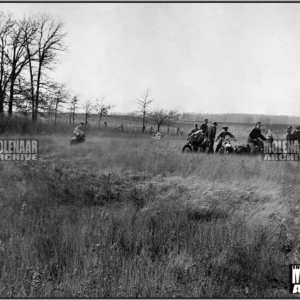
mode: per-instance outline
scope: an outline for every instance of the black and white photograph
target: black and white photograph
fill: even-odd
[[[2,2],[0,6],[0,298],[212,298],[298,298],[300,293],[300,12],[300,2],[176,2],[160,1],[121,2]]]

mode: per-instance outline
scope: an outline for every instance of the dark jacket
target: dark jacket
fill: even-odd
[[[215,139],[216,134],[216,130],[217,130],[216,126],[212,125],[208,128],[207,135],[207,137],[210,139]]]
[[[286,140],[294,140],[294,136],[291,132],[287,132],[289,133],[286,133]]]
[[[202,123],[199,129],[202,130],[203,133],[205,134],[207,132],[208,128],[207,124],[203,123],[203,125]]]
[[[266,141],[266,139],[261,133],[261,132],[260,128],[256,127],[254,127],[250,132],[248,138],[248,142],[252,142],[252,140],[260,138],[261,139],[264,141]]]
[[[300,130],[298,129],[299,130],[294,130],[293,132],[293,136],[294,140],[296,140],[300,141]]]
[[[226,137],[227,135],[231,137],[233,139],[235,139],[235,136],[230,133],[231,132],[226,131],[222,131],[222,133],[221,131],[217,137],[217,139],[222,138],[220,139],[225,139],[225,135]]]

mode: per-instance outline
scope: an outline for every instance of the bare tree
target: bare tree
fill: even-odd
[[[25,66],[28,64],[28,55],[26,49],[26,40],[23,28],[15,21],[11,28],[10,33],[10,40],[7,46],[7,50],[5,51],[5,55],[9,64],[10,68],[10,91],[9,96],[8,111],[9,115],[12,115],[14,97],[15,89],[15,84],[16,80]]]
[[[66,88],[66,85],[64,84],[54,83],[52,87],[53,91],[52,92],[51,98],[53,99],[54,105],[54,118],[56,124],[57,119],[57,115],[59,111],[59,105],[60,107],[62,103],[63,104],[67,103],[68,99],[69,99],[70,95]]]
[[[50,98],[48,100],[47,98],[46,105],[45,109],[48,114],[48,118],[50,122],[52,122],[53,116],[54,114],[55,116],[55,100],[56,99],[48,97]]]
[[[33,120],[37,119],[39,104],[39,98],[41,90],[41,84],[46,70],[52,70],[57,57],[57,52],[66,51],[66,47],[63,45],[63,41],[66,35],[63,31],[63,22],[56,22],[47,15],[41,15],[35,19],[28,19],[23,22],[23,30],[27,32],[25,35],[27,56],[28,56],[29,71],[31,84],[31,88],[33,107]],[[28,32],[35,32],[32,39],[28,38],[29,34]]]
[[[151,91],[149,87],[148,89],[141,94],[137,100],[137,103],[139,107],[141,113],[142,121],[142,131],[144,134],[147,115],[148,106],[154,101],[154,99],[150,99],[151,97]]]
[[[39,115],[44,115],[44,113],[46,113],[50,122],[52,122],[53,116],[55,116],[55,100],[52,92],[46,91],[43,90],[40,94]]]
[[[78,101],[79,101],[77,96],[76,95],[72,98],[71,103],[70,112],[72,115],[72,122],[74,126],[75,120],[75,115]]]
[[[112,104],[105,104],[104,101],[105,97],[103,95],[101,100],[100,102],[97,98],[96,103],[93,107],[96,112],[99,116],[98,130],[99,128],[100,130],[101,120],[103,116],[107,116],[110,109],[114,107],[113,106]]]
[[[0,114],[2,114],[4,110],[4,103],[5,99],[7,96],[7,91],[10,80],[11,72],[7,57],[7,53],[8,45],[10,41],[10,36],[12,28],[14,25],[14,20],[13,22],[11,15],[7,16],[3,13],[0,12]]]
[[[17,111],[18,112],[27,115],[31,115],[31,100],[30,85],[28,81],[25,77],[20,74],[17,79],[15,83],[14,92],[14,105]]]
[[[172,110],[170,111],[165,110],[161,109],[157,109],[149,113],[149,118],[156,123],[157,127],[157,131],[159,132],[161,125],[168,124],[169,119],[173,116],[174,112]]]
[[[28,59],[28,66],[30,83],[30,87],[28,90],[30,93],[31,106],[32,114],[32,119],[35,120],[35,85],[34,83],[36,74],[34,70],[34,59],[38,51],[38,47],[34,45],[38,28],[38,22],[35,20],[31,18],[25,18],[20,22],[20,26],[22,29],[24,34],[24,38],[26,43],[26,52]]]
[[[84,105],[85,115],[85,133],[86,131],[86,130],[88,119],[90,116],[93,110],[93,106],[91,102],[88,100],[87,100]]]

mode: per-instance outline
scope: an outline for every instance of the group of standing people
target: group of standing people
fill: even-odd
[[[208,127],[208,119],[205,119],[203,123],[199,129],[197,124],[195,124],[195,128],[191,130],[190,135],[195,132],[201,130],[205,137],[204,143],[208,142],[208,153],[214,153],[214,143],[217,142],[216,153],[221,148],[226,136],[231,137],[235,142],[236,140],[234,135],[228,131],[228,126],[222,127],[223,131],[219,133],[216,138],[217,128],[218,125],[216,121],[213,121],[211,126]],[[254,128],[251,129],[248,136],[247,142],[251,148],[251,151],[254,152],[257,146],[259,151],[263,146],[263,141],[267,140],[261,132],[261,122],[257,122]]]
[[[195,132],[200,130],[205,137],[206,137],[203,143],[209,142],[208,143],[208,153],[213,153],[214,151],[214,145],[215,141],[218,142],[216,150],[216,152],[221,148],[226,136],[230,136],[232,139],[236,141],[236,139],[234,135],[228,131],[228,127],[223,127],[223,131],[219,133],[217,137],[216,138],[217,128],[218,125],[216,121],[213,121],[211,126],[208,126],[208,119],[204,120],[199,129],[197,124],[194,125],[194,129],[192,129],[189,135],[190,135]]]

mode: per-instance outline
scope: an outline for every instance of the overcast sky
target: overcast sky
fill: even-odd
[[[60,62],[52,76],[56,80],[66,83],[73,94],[78,94],[82,102],[88,99],[93,100],[105,95],[106,101],[115,104],[115,111],[124,112],[136,110],[135,98],[149,86],[153,92],[154,101],[152,108],[176,109],[181,112],[218,113],[254,113],[300,115],[300,3],[268,3],[202,3],[79,3],[0,3],[0,10],[12,12],[17,18],[32,13],[49,13],[53,18],[62,19],[67,35],[65,42],[69,51],[60,56]]]

